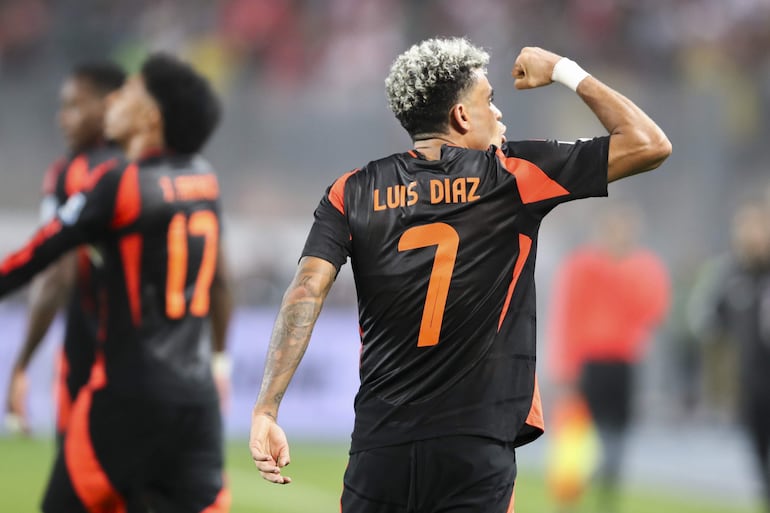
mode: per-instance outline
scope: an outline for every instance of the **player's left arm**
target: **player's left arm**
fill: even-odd
[[[210,298],[210,314],[212,353],[212,369],[222,408],[226,409],[229,399],[231,367],[231,361],[226,351],[227,347],[227,335],[234,306],[234,301],[232,279],[229,268],[227,255],[223,244],[220,242],[216,268],[211,287]]]
[[[310,339],[311,333],[325,300],[337,274],[337,266],[319,257],[307,256],[301,259],[296,273],[284,296],[272,333],[261,389],[252,414],[250,445],[251,454],[260,473],[266,480],[281,484],[290,483],[290,478],[281,475],[281,468],[290,463],[288,444],[285,435],[277,423],[278,412],[282,398],[304,354]]]
[[[513,73],[516,88],[525,89],[543,86],[558,81],[574,90],[591,110],[610,134],[607,178],[609,182],[656,168],[671,154],[672,148],[671,143],[661,128],[639,107],[630,100],[596,78],[589,75],[574,62],[541,48],[529,47],[523,49],[515,62]]]
[[[226,252],[223,244],[220,244],[217,259],[217,263],[211,287],[211,312],[210,310],[212,329],[212,348],[215,353],[221,353],[226,350],[227,340],[227,334],[231,318],[234,305],[233,286]]]

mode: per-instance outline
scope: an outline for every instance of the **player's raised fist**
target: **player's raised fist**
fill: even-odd
[[[544,49],[536,47],[524,47],[521,51],[515,62],[512,73],[515,80],[514,86],[518,89],[526,89],[539,87],[550,84],[554,66],[562,57]]]

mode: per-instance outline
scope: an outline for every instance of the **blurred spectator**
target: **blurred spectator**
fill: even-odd
[[[602,511],[615,511],[626,433],[630,422],[635,368],[643,356],[653,328],[660,323],[668,309],[670,292],[669,279],[664,264],[654,253],[637,245],[640,214],[630,206],[615,205],[607,210],[599,219],[595,241],[577,249],[565,259],[555,280],[549,323],[549,357],[551,376],[561,392],[560,399],[571,398],[576,392],[583,396],[598,430],[603,456],[598,475]]]
[[[364,1],[354,0],[330,0],[328,8],[327,33],[317,73],[313,81],[313,87],[327,99],[338,100],[342,107],[357,109],[358,105],[350,100],[351,95],[376,87],[379,93],[383,81],[382,70],[388,68],[394,56],[403,50],[405,45],[402,38],[399,21],[406,19],[403,3],[395,0]]]
[[[41,0],[13,0],[0,3],[0,69],[7,67],[15,72],[19,67],[32,65],[31,55],[35,49],[39,49],[40,41],[48,28],[49,22],[49,13],[47,4]]]
[[[737,209],[732,220],[732,250],[729,256],[723,257],[705,269],[700,287],[694,292],[692,317],[694,329],[705,343],[725,337],[737,353],[737,378],[740,417],[748,433],[753,451],[757,457],[763,489],[766,510],[770,511],[770,232],[768,226],[768,208],[761,200],[748,200]]]
[[[268,84],[275,86],[292,86],[299,82],[305,64],[305,54],[304,35],[301,24],[303,14],[298,2],[290,0],[225,0],[221,3],[220,22],[220,33],[226,47],[236,56],[249,67],[256,64],[256,70]]]

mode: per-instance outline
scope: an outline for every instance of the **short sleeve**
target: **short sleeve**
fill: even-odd
[[[314,221],[302,252],[302,256],[314,256],[325,260],[333,264],[339,270],[344,265],[351,253],[351,236],[346,217],[332,202],[329,196],[334,194],[333,190],[334,186],[330,186],[324,195],[314,213]]]
[[[0,297],[27,283],[33,276],[71,249],[84,243],[94,242],[105,236],[109,231],[120,172],[117,168],[99,176],[90,192],[73,194],[56,212],[52,219],[41,227],[25,246],[4,258],[0,263]]]
[[[515,176],[520,194],[523,202],[547,210],[561,203],[582,198],[607,196],[609,136],[571,142],[549,141],[513,141],[505,143],[497,153],[507,172]]]

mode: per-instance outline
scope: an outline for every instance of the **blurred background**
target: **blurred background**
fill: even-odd
[[[257,394],[269,331],[281,297],[292,275],[318,199],[334,178],[375,158],[410,148],[410,141],[386,106],[383,81],[395,56],[425,37],[463,35],[491,52],[489,73],[510,139],[547,138],[567,140],[605,133],[583,102],[563,86],[515,92],[509,72],[521,46],[536,45],[573,58],[593,74],[634,100],[667,132],[675,151],[659,171],[610,185],[610,197],[634,205],[641,215],[639,241],[663,261],[671,282],[670,306],[659,328],[653,331],[640,362],[623,483],[659,494],[684,497],[682,504],[726,504],[741,512],[758,504],[763,490],[749,443],[738,426],[737,370],[728,364],[738,348],[727,343],[714,364],[713,343],[704,340],[703,305],[709,303],[708,287],[698,286],[717,260],[730,253],[735,208],[748,197],[765,199],[770,177],[770,0],[109,0],[0,0],[0,250],[3,254],[20,245],[35,229],[42,174],[65,149],[55,121],[60,83],[75,62],[108,56],[133,71],[149,51],[165,50],[187,58],[214,82],[223,99],[226,116],[204,153],[218,169],[226,218],[226,235],[236,279],[239,305],[230,343],[235,359],[233,398],[227,413],[227,429],[233,441],[246,438],[251,405]],[[354,286],[347,266],[333,289],[305,361],[283,404],[283,422],[291,437],[306,441],[310,454],[318,441],[337,447],[335,465],[344,465],[345,444],[352,424],[352,400],[357,384],[357,340]],[[590,238],[605,200],[587,200],[559,207],[543,222],[538,263],[541,386],[547,408],[556,391],[548,379],[547,323],[555,273],[568,253]],[[35,372],[30,409],[37,434],[44,438],[51,430],[52,359],[61,329],[56,327],[30,372]],[[0,304],[5,346],[11,356],[20,342],[24,293]],[[547,437],[519,451],[522,479],[546,470]],[[243,478],[253,496],[263,492],[256,473]],[[0,359],[0,384],[6,385],[11,357]],[[322,495],[334,508],[340,480]],[[320,485],[304,494],[318,504]],[[3,451],[14,451],[13,441],[3,440]],[[32,478],[44,483],[46,468]],[[636,511],[631,499],[623,511]],[[518,494],[527,505],[525,486]],[[294,511],[284,503],[276,511]]]

